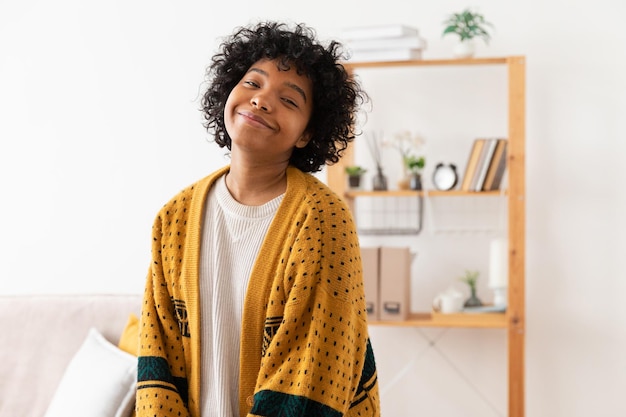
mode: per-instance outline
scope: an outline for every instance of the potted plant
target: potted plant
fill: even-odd
[[[490,39],[490,35],[487,30],[487,27],[493,27],[493,25],[485,20],[484,15],[474,12],[469,9],[465,9],[460,13],[454,13],[450,15],[446,21],[444,21],[445,27],[442,36],[450,34],[456,34],[459,38],[460,42],[454,48],[454,55],[458,58],[469,58],[473,56],[475,52],[475,46],[473,42],[473,38],[482,38],[487,45]]]
[[[410,174],[409,184],[409,188],[413,190],[422,190],[421,171],[425,165],[425,158],[422,156],[416,156],[412,154],[408,154],[404,159],[404,164],[406,168]]]
[[[360,181],[361,177],[367,170],[363,167],[356,165],[352,165],[354,166],[349,166],[345,167],[345,171],[348,176],[349,182],[350,187],[354,188],[358,188],[360,185]]]
[[[464,302],[464,307],[477,307],[483,305],[482,301],[478,298],[476,294],[477,290],[476,286],[479,275],[479,271],[473,271],[466,270],[464,276],[460,278],[461,281],[466,283],[470,288],[470,297]]]

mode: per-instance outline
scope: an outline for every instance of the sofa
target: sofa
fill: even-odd
[[[0,417],[44,417],[80,415],[122,417],[131,415],[134,402],[134,390],[136,378],[136,357],[138,322],[142,295],[20,295],[16,296],[0,296],[0,314],[3,330],[0,335]],[[104,402],[102,410],[96,410],[93,404],[98,401]],[[90,409],[81,409],[81,401],[90,404]],[[106,395],[116,395],[115,401],[107,399]],[[116,404],[123,399],[125,405]]]

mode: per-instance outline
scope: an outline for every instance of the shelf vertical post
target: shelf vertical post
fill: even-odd
[[[509,267],[508,302],[507,313],[509,322],[508,329],[508,354],[509,390],[508,401],[509,417],[523,417],[525,413],[525,291],[525,138],[525,57],[514,56],[507,59],[508,67],[508,90],[509,144],[508,157],[509,183],[508,212]]]
[[[354,147],[353,142],[348,144],[347,148],[338,162],[332,165],[326,165],[327,177],[327,183],[329,187],[339,195],[342,199],[346,198],[347,185],[346,182],[345,167],[353,165],[354,161]],[[354,216],[353,199],[347,199],[347,202]],[[354,76],[353,69],[346,65],[346,70],[351,78]]]
[[[330,188],[342,198],[345,199],[347,188],[347,181],[345,171],[345,167],[353,164],[354,157],[353,156],[353,144],[349,144],[348,148],[345,150],[343,155],[339,161],[335,164],[326,166],[327,174],[327,183]]]

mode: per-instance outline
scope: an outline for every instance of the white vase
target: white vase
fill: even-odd
[[[460,59],[469,58],[473,57],[475,53],[475,46],[474,42],[470,39],[465,40],[461,41],[454,46],[453,53],[455,57]]]

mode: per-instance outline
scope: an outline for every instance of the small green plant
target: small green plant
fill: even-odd
[[[451,14],[444,23],[446,26],[443,32],[442,36],[449,34],[455,34],[459,36],[461,41],[469,40],[478,37],[482,38],[488,45],[490,39],[490,35],[487,30],[487,27],[494,27],[491,23],[487,22],[482,14],[473,12],[469,9],[466,9],[460,13]]]
[[[476,296],[477,290],[476,286],[479,275],[479,271],[475,271],[465,270],[465,276],[460,278],[461,281],[466,283],[470,288],[470,296],[464,303],[464,307],[475,307],[482,306],[482,301]]]
[[[469,286],[473,294],[474,292],[475,294],[477,281],[479,276],[479,272],[478,271],[474,271],[466,270],[465,275],[459,278],[460,280],[461,281],[465,283]]]
[[[364,174],[364,173],[368,171],[364,168],[360,166],[356,165],[353,166],[349,166],[345,167],[345,171],[347,175],[352,176],[359,176]]]
[[[404,162],[405,166],[410,172],[415,174],[419,174],[425,165],[425,158],[422,156],[418,157],[414,155],[409,155],[404,158]]]

